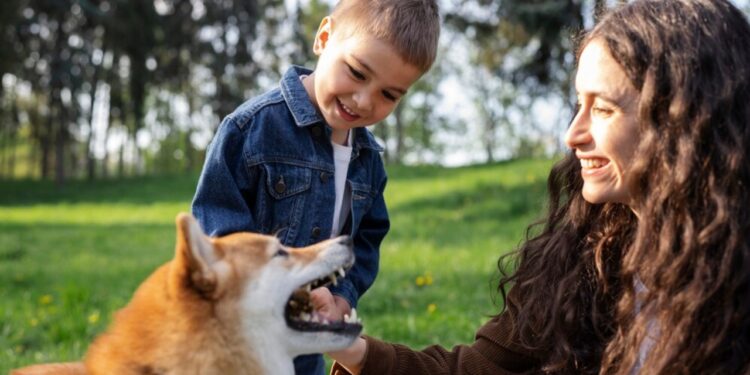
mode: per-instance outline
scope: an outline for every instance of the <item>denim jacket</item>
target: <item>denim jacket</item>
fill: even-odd
[[[283,76],[279,87],[244,103],[222,121],[208,149],[203,169],[192,204],[192,211],[208,235],[217,236],[239,231],[250,231],[276,235],[286,246],[301,247],[328,238],[331,233],[335,194],[333,150],[330,141],[331,129],[313,105],[299,77],[312,71],[293,66]],[[343,281],[331,287],[332,293],[343,296],[353,308],[360,297],[373,283],[379,268],[379,245],[389,229],[389,220],[383,196],[387,178],[380,154],[382,150],[366,128],[355,128],[352,139],[352,154],[346,181],[351,190],[351,209],[341,234],[352,235],[356,262]]]

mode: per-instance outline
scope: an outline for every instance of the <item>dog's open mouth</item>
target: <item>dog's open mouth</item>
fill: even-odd
[[[310,293],[313,289],[329,285],[336,285],[339,279],[345,276],[344,268],[340,268],[335,272],[308,283],[295,290],[287,302],[285,309],[285,318],[288,326],[293,329],[300,331],[327,331],[344,334],[358,334],[361,330],[362,326],[360,320],[357,316],[356,309],[352,309],[351,315],[345,315],[343,320],[335,321],[330,321],[319,314],[315,311],[310,300]]]

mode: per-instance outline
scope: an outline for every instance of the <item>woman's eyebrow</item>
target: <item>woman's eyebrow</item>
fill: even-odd
[[[593,91],[576,92],[577,97],[579,98],[582,96],[594,96],[616,105],[620,107],[625,107],[629,102],[629,95],[625,95],[624,93],[613,93],[615,94],[598,90],[591,90]]]

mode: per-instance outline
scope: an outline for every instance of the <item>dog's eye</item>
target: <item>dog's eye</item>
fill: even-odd
[[[274,257],[287,257],[289,256],[289,252],[283,249],[279,249],[274,255]]]

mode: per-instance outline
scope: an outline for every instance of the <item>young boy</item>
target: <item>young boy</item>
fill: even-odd
[[[374,281],[379,265],[379,245],[389,229],[389,220],[383,196],[386,180],[385,170],[379,154],[382,150],[366,127],[381,121],[390,114],[411,85],[429,68],[435,59],[440,24],[436,0],[341,0],[328,18],[323,19],[316,34],[313,49],[319,58],[315,71],[293,66],[283,76],[279,87],[244,103],[222,122],[209,148],[192,207],[193,212],[207,233],[216,236],[238,231],[252,231],[277,235],[287,246],[302,246],[341,234],[348,234],[353,238],[356,264],[337,285],[313,290],[310,298],[320,320],[337,321],[355,307],[358,300]],[[324,362],[320,354],[295,358],[296,374],[324,374]]]

